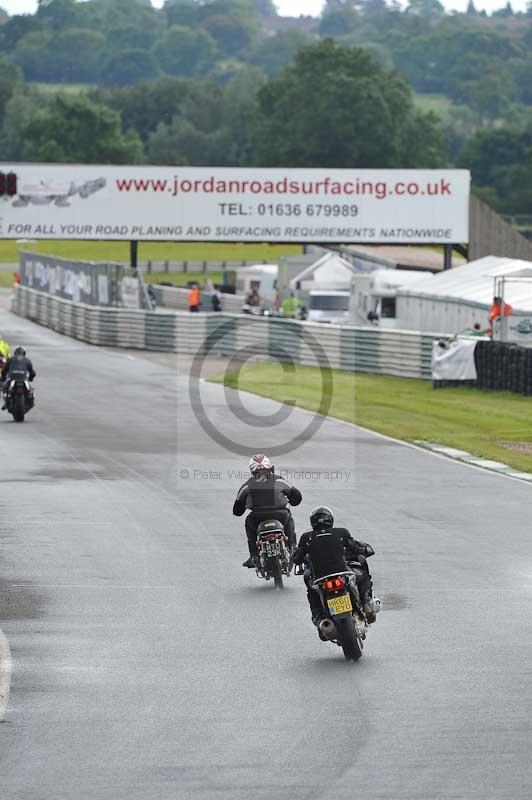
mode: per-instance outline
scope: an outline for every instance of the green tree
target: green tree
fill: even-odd
[[[33,87],[25,84],[18,84],[5,106],[0,131],[0,160],[9,161],[27,161],[26,144],[26,128],[33,116],[47,107],[51,101],[51,95],[44,94]]]
[[[98,103],[103,103],[120,112],[124,130],[135,129],[145,144],[150,134],[154,132],[161,122],[169,123],[174,116],[180,112],[184,102],[187,98],[201,93],[201,85],[198,81],[165,76],[154,81],[140,83],[134,86],[110,90],[99,90],[90,96]]]
[[[381,68],[364,50],[337,45],[333,40],[328,39],[299,51],[293,65],[286,67],[277,79],[268,82],[259,93],[259,111],[256,121],[256,163],[267,166],[362,167],[401,167],[407,164],[422,167],[443,166],[445,162],[441,135],[433,117],[416,111],[409,88],[400,77]],[[422,124],[424,140],[411,141],[412,133]]]
[[[107,86],[128,86],[144,81],[153,80],[159,76],[161,71],[156,59],[150,51],[130,48],[122,51],[118,51],[111,54],[105,64],[102,77],[102,83]]]
[[[465,145],[458,160],[458,166],[466,168],[471,170],[473,183],[477,186],[481,187],[492,186],[498,191],[502,188],[501,179],[510,166],[526,162],[528,153],[532,145],[532,133],[528,131],[522,131],[506,127],[486,128],[477,131]]]
[[[257,93],[265,78],[259,69],[247,68],[242,70],[221,88],[210,81],[196,86],[196,90],[183,102],[180,110],[169,123],[162,122],[150,137],[147,150],[150,162],[158,164],[173,164],[233,166],[252,164],[253,149],[252,136],[257,104]]]
[[[201,131],[189,120],[180,116],[176,116],[169,125],[161,124],[150,138],[148,150],[148,161],[152,164],[184,165],[189,166],[208,166],[214,164],[221,166],[227,165],[226,161],[219,162],[214,154],[225,151],[222,131],[208,132]]]
[[[344,36],[354,31],[359,23],[359,16],[356,10],[350,7],[345,7],[327,11],[322,15],[318,29],[321,36]]]
[[[57,77],[57,63],[53,43],[53,33],[49,30],[41,30],[29,33],[19,39],[12,55],[13,62],[22,68],[25,79],[29,81],[55,81]]]
[[[7,104],[15,92],[18,85],[22,78],[22,71],[17,67],[9,62],[4,58],[0,56],[0,130],[2,125]]]
[[[243,18],[249,17],[256,18],[256,11],[255,0],[207,0],[207,2],[201,3],[203,20],[210,16],[227,16]]]
[[[282,68],[290,63],[299,49],[312,43],[310,36],[297,28],[280,32],[259,42],[249,56],[251,62],[258,66],[270,77],[276,76]]]
[[[70,28],[60,32],[53,37],[54,66],[55,80],[59,82],[85,82],[90,83],[97,82],[100,76],[102,60],[105,55],[106,39],[102,33],[92,30],[86,30],[74,28]]]
[[[193,28],[197,26],[201,22],[202,16],[201,6],[194,0],[167,0],[164,6],[164,11],[169,26],[181,26]]]
[[[99,106],[83,95],[56,95],[47,108],[35,112],[24,129],[26,158],[31,161],[74,163],[101,163],[124,164],[141,162],[143,154],[142,144],[137,134],[132,132],[124,134],[121,129],[119,114],[103,106]]]
[[[514,16],[514,12],[510,2],[507,2],[505,6],[493,12],[493,16],[496,17],[506,18],[509,17]]]
[[[146,49],[150,49],[153,45],[157,37],[157,31],[155,27],[142,27],[132,23],[131,24],[115,26],[109,29],[107,35],[108,46],[111,51],[116,51]]]
[[[257,14],[266,18],[274,17],[278,15],[276,7],[273,0],[254,0],[254,7]]]
[[[172,26],[154,47],[153,52],[163,70],[170,75],[192,76],[202,74],[212,63],[217,50],[215,40],[205,31],[179,26]]]
[[[76,26],[78,18],[76,3],[72,0],[50,0],[43,2],[40,0],[38,9],[36,15],[37,19],[46,25],[51,27],[56,30],[62,30],[66,28]]]
[[[226,139],[226,147],[224,155],[227,165],[244,166],[253,164],[254,158],[254,127],[259,109],[258,102],[258,96],[260,89],[266,84],[266,77],[260,68],[246,67],[233,77],[223,88],[221,116],[221,127],[227,132]],[[217,160],[223,157],[220,153]]]
[[[16,15],[9,18],[7,22],[0,27],[0,42],[3,53],[11,53],[22,38],[28,34],[42,30],[42,23],[37,19],[36,15]]]
[[[443,17],[445,13],[444,5],[438,0],[410,0],[410,1],[406,9],[406,14],[414,14],[426,17]]]
[[[215,15],[207,18],[204,22],[202,27],[212,36],[219,50],[223,55],[228,56],[238,55],[242,51],[249,49],[258,33],[258,29],[255,23],[247,18],[232,17],[228,16]]]

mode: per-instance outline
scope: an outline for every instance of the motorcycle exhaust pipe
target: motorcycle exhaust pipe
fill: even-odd
[[[336,628],[334,623],[329,619],[324,619],[320,621],[318,628],[320,632],[326,639],[331,640],[335,637],[336,633]]]

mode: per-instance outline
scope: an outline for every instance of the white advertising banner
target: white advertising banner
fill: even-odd
[[[121,298],[122,306],[126,308],[135,309],[140,308],[140,286],[138,278],[128,277],[124,277],[121,281]]]
[[[477,380],[477,374],[474,357],[475,349],[478,339],[474,337],[469,339],[463,338],[454,340],[442,347],[439,341],[433,342],[432,359],[432,380]]]
[[[172,167],[0,164],[0,171],[17,174],[17,196],[0,198],[0,238],[149,240],[323,243],[467,243],[469,236],[469,209],[470,173],[465,170],[395,170]]]

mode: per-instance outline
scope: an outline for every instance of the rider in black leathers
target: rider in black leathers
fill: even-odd
[[[357,585],[363,609],[368,622],[375,622],[376,616],[372,602],[372,581],[366,559],[375,553],[370,545],[354,539],[346,528],[335,528],[332,512],[326,507],[317,507],[311,514],[310,519],[312,530],[304,533],[301,537],[292,558],[294,565],[305,565],[304,579],[307,587],[307,595],[313,622],[317,627],[324,614],[319,594],[312,586],[312,582],[318,578],[353,569],[357,577]]]
[[[294,548],[296,544],[294,521],[288,506],[296,506],[300,504],[302,499],[301,492],[280,477],[275,475],[273,466],[268,458],[261,453],[252,457],[249,464],[251,476],[239,489],[233,508],[233,515],[242,516],[248,509],[251,513],[246,517],[245,526],[250,556],[242,565],[251,568],[255,566],[254,560],[257,555],[256,539],[258,526],[261,521],[275,519],[282,523],[287,536],[290,549]]]
[[[9,385],[9,381],[15,378],[20,377],[26,380],[33,381],[36,375],[33,365],[30,359],[26,357],[26,352],[24,348],[19,346],[14,351],[13,355],[7,361],[1,373],[1,379],[4,389]],[[1,410],[5,410],[6,406],[5,400]]]

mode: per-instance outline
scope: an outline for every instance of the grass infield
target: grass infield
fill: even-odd
[[[329,415],[405,441],[425,440],[461,449],[477,456],[503,462],[521,471],[532,472],[532,398],[508,393],[483,392],[475,389],[448,389],[434,390],[429,381],[333,371],[333,394]],[[314,411],[319,407],[321,396],[321,377],[319,368],[297,366],[294,372],[284,372],[279,364],[258,364],[243,368],[237,382],[235,373],[216,377],[217,382]]]
[[[302,254],[302,247],[298,245],[203,243],[155,242],[139,242],[138,257],[140,261],[198,261],[275,260],[284,255]],[[43,240],[25,247],[36,252],[80,260],[129,262],[129,243],[116,241],[81,241]],[[0,262],[18,262],[19,248],[15,240],[0,240]]]

